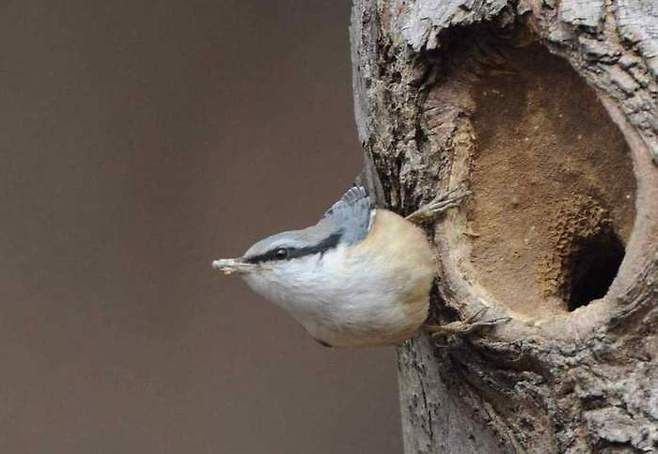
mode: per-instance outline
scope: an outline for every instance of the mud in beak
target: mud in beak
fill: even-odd
[[[228,259],[222,259],[216,260],[212,262],[212,267],[217,270],[222,271],[224,274],[229,275],[233,273],[237,273],[241,274],[246,273],[252,271],[256,268],[256,265],[249,263],[245,262],[243,258],[230,258]]]

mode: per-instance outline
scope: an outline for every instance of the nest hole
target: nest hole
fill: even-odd
[[[635,215],[635,182],[629,148],[619,130],[612,122],[594,92],[565,61],[551,54],[537,43],[524,47],[505,46],[498,41],[495,64],[480,66],[478,77],[469,89],[475,105],[471,120],[475,140],[470,159],[470,185],[473,194],[467,203],[466,224],[468,257],[463,267],[469,278],[499,303],[518,313],[534,318],[542,318],[568,312],[605,296],[620,267]]]
[[[569,282],[569,290],[566,299],[569,312],[605,296],[616,276],[625,254],[625,248],[619,236],[612,231],[607,231],[591,239],[584,240],[569,258],[570,277]]]

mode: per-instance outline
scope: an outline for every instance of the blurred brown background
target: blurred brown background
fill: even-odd
[[[361,167],[361,156],[353,124],[348,35],[349,1],[94,1],[5,0],[0,6],[0,290],[0,453],[398,453],[401,447],[393,349],[331,350],[318,346],[285,313],[249,292],[239,279],[216,275],[209,267],[214,257],[239,254],[253,241],[276,231],[310,224],[343,192]]]

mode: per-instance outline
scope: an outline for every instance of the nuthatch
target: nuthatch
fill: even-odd
[[[435,273],[433,253],[423,230],[413,223],[430,219],[446,209],[457,205],[467,193],[455,191],[438,197],[406,218],[385,209],[373,208],[370,198],[363,187],[352,187],[327,211],[316,225],[303,229],[276,234],[254,244],[239,258],[215,260],[212,267],[227,273],[239,273],[253,290],[287,310],[322,345],[340,347],[397,344],[413,335],[428,317],[429,295]]]

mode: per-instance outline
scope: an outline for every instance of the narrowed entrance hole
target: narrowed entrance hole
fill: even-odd
[[[570,286],[567,304],[570,312],[604,296],[617,274],[625,253],[623,244],[618,236],[612,231],[601,232],[601,233],[593,238],[585,240],[575,249],[573,254],[570,258]]]

